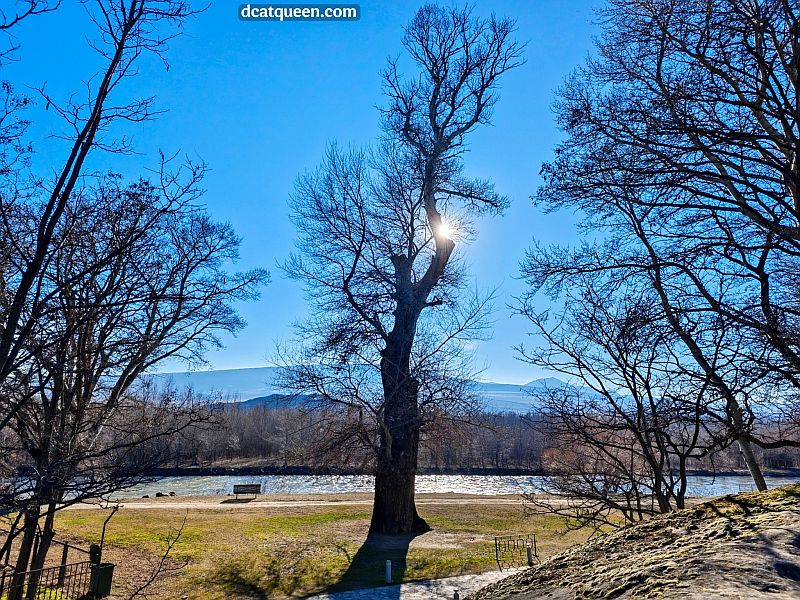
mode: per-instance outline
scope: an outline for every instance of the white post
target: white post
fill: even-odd
[[[386,559],[385,572],[385,579],[387,584],[392,582],[392,567],[391,560]]]

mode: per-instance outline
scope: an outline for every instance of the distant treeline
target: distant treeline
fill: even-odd
[[[332,412],[308,411],[295,407],[257,406],[239,407],[235,403],[216,410],[218,423],[213,427],[199,427],[175,437],[172,443],[173,464],[162,466],[165,473],[190,468],[222,473],[233,468],[238,472],[295,474],[326,473],[370,473],[370,453],[350,453],[349,459],[333,458],[319,449],[330,421],[346,417]],[[534,473],[548,471],[554,453],[563,452],[563,446],[545,417],[538,413],[482,412],[462,421],[443,419],[428,430],[422,440],[419,459],[419,471],[437,473],[449,472],[490,474],[495,473]],[[735,445],[700,459],[692,459],[689,470],[716,473],[743,470],[746,466]],[[800,467],[800,448],[758,449],[760,463],[767,469],[790,469]]]

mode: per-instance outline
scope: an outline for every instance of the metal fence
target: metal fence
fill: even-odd
[[[113,565],[101,562],[102,546],[94,544],[87,550],[59,540],[50,540],[51,551],[60,547],[61,552],[48,552],[49,559],[42,568],[15,573],[12,547],[19,531],[12,531],[0,530],[7,538],[0,553],[0,600],[88,600],[107,596],[110,589]],[[35,556],[42,540],[39,531],[35,536],[31,554]]]
[[[514,567],[529,566],[533,566],[534,560],[538,561],[538,552],[535,534],[521,534],[523,535],[499,536],[495,537],[495,544],[496,560],[500,571]]]
[[[92,583],[93,563],[88,561],[74,563],[28,571],[14,576],[13,569],[5,568],[0,575],[0,598],[10,600],[81,600],[93,598]]]

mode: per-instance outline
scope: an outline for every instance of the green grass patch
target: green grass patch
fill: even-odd
[[[265,539],[276,536],[284,537],[292,537],[305,536],[316,530],[326,530],[329,525],[341,522],[364,520],[369,520],[371,514],[367,511],[361,511],[331,510],[333,511],[302,515],[279,515],[254,519],[245,524],[242,529],[243,533],[249,537],[260,539]]]

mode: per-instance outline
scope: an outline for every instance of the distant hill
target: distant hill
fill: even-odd
[[[304,401],[306,397],[300,396],[281,394],[271,394],[267,396],[262,396],[241,401],[237,403],[239,407],[245,409],[260,406],[265,406],[271,408],[280,408],[295,407],[301,405]]]
[[[262,367],[258,368],[250,368],[223,370],[179,372],[156,374],[151,374],[146,377],[164,385],[170,382],[175,386],[191,388],[198,396],[209,399],[219,398],[223,401],[240,401],[282,393],[275,383],[279,369],[275,367]]]
[[[548,388],[559,388],[567,385],[562,381],[556,378],[543,378],[541,379],[533,380],[524,385],[508,384],[489,382],[476,382],[476,388],[485,400],[487,407],[493,410],[526,413],[534,406],[535,402],[531,394]]]
[[[171,382],[174,386],[191,388],[200,397],[210,399],[218,399],[224,402],[240,402],[242,408],[261,405],[274,406],[288,406],[282,391],[276,384],[278,371],[278,367],[261,367],[240,369],[152,374],[147,376],[158,383],[165,385]],[[523,385],[488,382],[476,382],[476,388],[490,410],[523,413],[528,412],[534,405],[534,400],[529,393],[539,390],[565,386],[564,382],[556,378],[543,378],[534,380]],[[289,405],[296,404],[296,401],[289,401]]]

